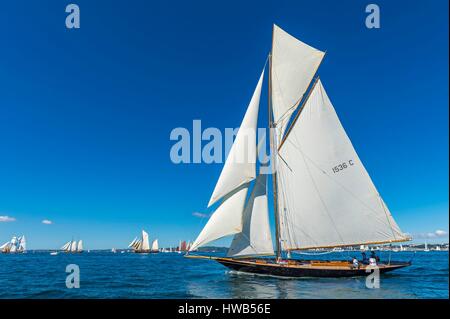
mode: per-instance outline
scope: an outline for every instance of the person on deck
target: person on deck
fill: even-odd
[[[358,269],[359,269],[359,261],[355,258],[357,257],[353,257],[352,262],[353,268]]]
[[[377,263],[380,261],[379,255],[378,257],[375,252],[375,251],[372,250],[371,252],[371,256],[370,257],[375,259]]]

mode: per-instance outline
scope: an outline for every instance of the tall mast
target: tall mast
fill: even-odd
[[[274,36],[274,26],[272,32],[272,49],[269,55],[269,69],[268,92],[268,106],[269,112],[268,116],[269,122],[270,146],[272,161],[271,165],[274,170],[272,175],[273,195],[273,200],[275,220],[275,226],[276,248],[276,260],[280,260],[282,251],[281,244],[279,219],[278,206],[278,202],[277,198],[278,194],[277,175],[276,168],[277,167],[275,162],[276,158],[277,147],[275,145],[275,138],[273,134],[275,127],[273,120],[271,89],[272,82],[271,78],[272,74],[272,55]]]

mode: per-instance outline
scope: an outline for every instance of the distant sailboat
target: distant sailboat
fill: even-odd
[[[355,269],[349,260],[328,261],[284,259],[287,252],[299,250],[324,249],[401,242],[411,240],[399,228],[364,167],[341,123],[320,79],[314,76],[321,63],[325,53],[298,40],[274,24],[272,43],[272,51],[269,55],[268,105],[269,113],[270,143],[273,170],[272,177],[272,192],[274,197],[275,233],[276,250],[273,248],[269,222],[267,177],[261,167],[257,175],[257,153],[256,133],[264,70],[261,74],[250,102],[207,207],[216,205],[215,211],[192,245],[190,251],[226,236],[234,235],[227,257],[193,256],[187,257],[212,259],[234,270],[269,275],[296,277],[312,276],[325,277],[367,276],[364,264]],[[381,273],[411,265],[403,262],[391,262],[377,265]],[[246,193],[253,186],[249,198]],[[275,256],[268,259],[262,256]]]
[[[11,254],[18,253],[25,253],[26,251],[26,240],[24,235],[23,235],[19,237],[13,236],[11,240],[5,243],[1,246],[0,247],[0,252],[3,253],[13,253]]]
[[[425,242],[424,252],[428,252],[431,250],[429,250],[427,242],[425,240]]]
[[[151,251],[149,243],[149,238],[148,233],[143,230],[142,231],[142,235],[140,239],[136,238],[129,244],[129,247],[136,253],[150,253]]]
[[[60,250],[67,253],[82,253],[83,251],[83,244],[82,240],[79,240],[78,242],[74,240],[72,240],[63,245]]]

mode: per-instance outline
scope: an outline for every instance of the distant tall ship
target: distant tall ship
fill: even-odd
[[[136,238],[129,244],[129,248],[130,248],[136,253],[147,253],[158,252],[158,240],[154,240],[152,244],[152,247],[150,247],[148,233],[143,230],[142,229],[142,234],[140,239]],[[156,252],[152,249],[156,247]]]
[[[270,136],[272,188],[275,220],[275,236],[276,250],[273,246],[269,222],[268,193],[267,181],[268,167],[259,164],[259,175],[256,166],[258,149],[256,136],[260,99],[264,74],[263,70],[208,205],[216,205],[215,211],[190,248],[192,251],[222,237],[234,235],[227,257],[193,256],[188,257],[213,259],[227,267],[237,271],[279,276],[298,277],[310,276],[325,277],[366,276],[366,265],[361,263],[356,267],[348,260],[329,261],[290,259],[286,258],[289,252],[299,250],[332,249],[337,247],[360,246],[409,241],[408,237],[401,231],[365,169],[342,125],[320,79],[314,78],[325,53],[298,40],[274,24],[271,51],[268,57],[268,103]],[[381,273],[407,266],[411,263],[389,261],[377,264]]]
[[[68,253],[82,253],[83,251],[83,242],[84,241],[80,240],[78,242],[75,240],[71,240],[61,247],[61,251]]]
[[[11,240],[5,243],[1,246],[0,247],[0,252],[3,253],[25,253],[26,251],[26,239],[24,235],[23,235],[19,237],[13,236]]]

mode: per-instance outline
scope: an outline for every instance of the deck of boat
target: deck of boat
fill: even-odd
[[[353,267],[352,263],[344,260],[299,260],[291,259],[277,263],[274,259],[262,258],[235,258],[219,257],[197,256],[185,256],[189,258],[198,258],[214,260],[231,269],[236,271],[259,274],[287,277],[343,277],[366,276],[372,272],[372,268],[364,264],[360,264],[358,268]],[[379,263],[377,266],[380,273],[383,273],[409,266],[412,263],[406,262],[391,262],[387,264]]]

